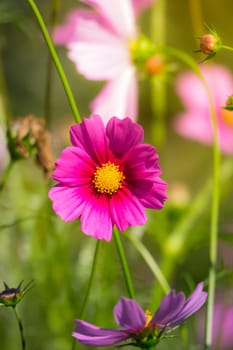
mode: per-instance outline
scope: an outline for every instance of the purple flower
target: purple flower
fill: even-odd
[[[81,343],[92,346],[107,346],[116,344],[129,339],[133,342],[129,344],[144,348],[148,348],[157,344],[162,336],[163,336],[174,327],[180,324],[198,310],[200,309],[205,302],[207,297],[207,293],[203,291],[203,283],[199,283],[194,291],[186,301],[183,293],[177,293],[173,290],[163,298],[159,307],[153,316],[147,311],[145,313],[135,300],[129,299],[122,297],[114,308],[114,315],[116,323],[122,328],[118,329],[111,329],[101,328],[81,320],[76,320],[76,328],[72,335],[74,337]]]
[[[88,119],[84,118],[83,122],[71,127],[70,135],[72,146],[65,149],[57,161],[53,177],[59,183],[50,190],[49,195],[53,202],[53,210],[65,221],[71,221],[81,216],[81,228],[84,233],[107,241],[111,239],[112,231],[114,224],[121,231],[132,225],[143,225],[146,221],[145,208],[159,209],[163,207],[163,203],[166,199],[165,190],[167,186],[165,182],[159,178],[161,170],[158,164],[158,154],[153,146],[142,143],[144,135],[142,127],[128,118],[121,120],[112,116],[105,129],[102,119],[97,114]]]

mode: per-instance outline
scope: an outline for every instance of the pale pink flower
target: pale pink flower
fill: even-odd
[[[212,124],[209,109],[209,102],[206,91],[203,85],[196,75],[190,71],[181,74],[178,78],[176,84],[176,90],[186,110],[178,115],[174,123],[176,131],[183,136],[200,142],[206,144],[212,144],[213,140]],[[213,96],[217,118],[220,148],[223,153],[229,154],[233,154],[233,111],[228,111],[222,108],[233,91],[233,76],[227,68],[219,65],[202,65],[201,70]]]
[[[80,9],[71,11],[68,16],[65,24],[57,27],[54,34],[54,40],[56,44],[65,45],[68,50],[68,56],[74,63],[78,71],[86,78],[90,80],[103,81],[107,81],[106,84],[91,104],[91,113],[96,113],[101,115],[106,123],[112,115],[116,115],[120,118],[128,116],[135,120],[137,119],[137,102],[138,98],[137,75],[136,68],[132,62],[130,48],[130,43],[138,38],[138,33],[136,25],[136,16],[154,0],[111,0],[111,4],[106,0],[82,0],[83,3],[90,5],[93,9]]]
[[[158,155],[156,150],[153,146],[142,143],[144,135],[142,127],[128,118],[122,120],[115,117],[111,118],[105,127],[99,115],[94,115],[89,119],[84,118],[81,124],[77,124],[71,127],[70,133],[72,146],[65,149],[57,161],[53,177],[59,183],[50,190],[49,195],[53,202],[53,210],[65,221],[71,221],[81,217],[81,228],[85,234],[93,236],[97,239],[104,239],[108,242],[111,238],[114,224],[121,232],[130,226],[145,224],[146,220],[145,208],[161,209],[166,198],[165,190],[167,186],[165,182],[160,179],[161,170],[158,164]]]

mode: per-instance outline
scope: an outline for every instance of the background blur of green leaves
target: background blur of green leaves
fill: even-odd
[[[6,187],[0,199],[0,282],[6,281],[9,286],[16,287],[22,279],[26,282],[34,280],[34,287],[19,305],[29,349],[58,350],[71,349],[71,333],[74,327],[74,319],[78,317],[85,293],[96,242],[79,231],[79,222],[63,223],[52,211],[47,195],[50,184],[46,183],[41,170],[32,159],[18,162],[13,169]],[[133,233],[143,241],[157,261],[166,266],[166,261],[161,256],[164,238],[169,236],[184,218],[190,217],[198,192],[206,188],[212,167],[212,149],[182,138],[174,133],[171,126],[172,119],[182,107],[175,93],[173,79],[177,73],[173,73],[166,84],[167,96],[165,115],[165,141],[157,146],[153,131],[156,126],[156,116],[152,115],[150,97],[150,83],[140,82],[140,116],[139,121],[145,128],[145,139],[159,148],[160,164],[163,169],[163,177],[169,184],[170,189],[177,183],[181,183],[188,193],[188,202],[181,206],[171,199],[162,211],[149,213],[148,223],[145,228],[133,228]],[[21,117],[31,113],[39,117],[44,116],[46,78],[49,55],[32,13],[25,0],[0,0],[0,96],[6,101],[7,111],[1,111],[0,119],[5,123],[7,114],[11,118]],[[170,284],[178,290],[185,290],[188,294],[196,282],[206,278],[208,269],[208,246],[210,195],[204,193],[197,205],[200,210],[191,223],[185,248],[178,258],[174,257]],[[85,319],[98,325],[107,327],[114,326],[112,308],[120,296],[127,295],[114,242],[101,242],[101,254],[90,302]],[[181,49],[200,61],[200,56],[192,52],[199,46],[197,38],[205,32],[195,32],[193,27],[194,13],[190,11],[191,0],[166,1],[166,12],[164,17],[166,32],[166,44]],[[53,136],[53,147],[56,158],[64,146],[69,144],[69,126],[74,123],[66,97],[55,70],[52,69],[52,94],[51,109],[47,124]],[[122,235],[139,302],[146,308],[153,301],[153,310],[159,302],[162,292],[149,268],[127,238]],[[232,27],[233,4],[231,0],[202,0],[201,2],[203,21],[210,26],[214,26],[225,45],[233,46]],[[58,52],[74,94],[82,116],[88,116],[89,112],[88,106],[102,84],[88,81],[76,73],[73,63],[68,60],[65,48],[58,47]],[[228,255],[231,260],[233,239],[229,233],[233,232],[232,175],[232,165],[229,160],[226,170],[228,175],[222,186],[219,230],[229,248]],[[0,311],[0,350],[14,350],[20,348],[20,341],[16,322],[12,310],[2,307]],[[58,23],[63,21],[68,10],[79,4],[76,0],[61,1]],[[37,3],[47,24],[50,20],[52,1],[38,0]],[[175,337],[160,345],[157,349],[189,349]],[[221,51],[213,61],[233,68],[232,53]],[[150,35],[150,10],[146,10],[140,20],[142,31]],[[220,279],[219,284],[232,288],[232,260],[226,277]],[[194,327],[189,335],[193,344],[198,343]],[[224,270],[224,262],[219,258],[219,272]],[[178,72],[185,68],[182,64],[178,63]],[[194,317],[188,324],[193,327]],[[182,339],[186,339],[185,330]]]

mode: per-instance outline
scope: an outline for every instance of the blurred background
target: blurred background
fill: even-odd
[[[14,166],[0,199],[0,282],[3,290],[3,280],[11,287],[16,287],[21,280],[34,282],[34,286],[18,306],[24,325],[28,349],[60,350],[72,348],[71,334],[74,328],[74,319],[78,317],[85,294],[96,242],[80,232],[79,222],[64,223],[53,213],[47,193],[53,182],[45,180],[42,170],[33,158],[18,161]],[[167,274],[171,286],[188,294],[199,280],[206,280],[208,273],[208,247],[211,201],[211,191],[209,185],[212,169],[212,148],[178,136],[172,128],[173,117],[183,108],[174,88],[174,77],[186,68],[181,62],[174,62],[175,69],[165,83],[166,93],[166,105],[162,127],[163,135],[157,144],[155,131],[157,120],[153,113],[150,95],[151,85],[149,81],[140,81],[139,122],[145,127],[145,140],[158,148],[164,180],[169,183],[169,199],[163,211],[156,212],[148,211],[148,224],[144,227],[133,228],[130,232],[142,241]],[[46,107],[46,87],[50,58],[36,21],[26,1],[18,0],[0,0],[0,119],[5,126],[9,120],[31,114],[44,119]],[[103,327],[114,327],[112,309],[122,295],[127,295],[114,241],[101,243],[101,254],[92,292],[85,319]],[[164,44],[183,50],[200,62],[201,56],[193,52],[198,48],[198,37],[205,33],[205,28],[199,25],[197,9],[199,1],[178,0],[174,1],[157,0],[163,27]],[[227,160],[222,186],[219,222],[220,241],[219,256],[219,284],[217,296],[233,304],[232,281],[232,238],[233,224],[232,183],[233,163],[223,155],[223,164]],[[64,91],[53,65],[51,69],[51,105],[46,120],[47,129],[51,132],[53,153],[56,159],[62,149],[69,144],[69,128],[74,122]],[[137,294],[137,300],[146,308],[150,305],[152,313],[164,294],[152,272],[126,234],[121,234]],[[201,22],[213,27],[226,45],[233,46],[231,29],[233,5],[231,0],[202,0],[201,5]],[[86,80],[77,73],[74,64],[68,59],[65,47],[58,47],[57,50],[82,116],[89,116],[89,105],[103,84]],[[188,327],[177,331],[184,338],[174,337],[159,345],[157,349],[200,349],[199,315],[187,322]],[[0,312],[0,350],[20,349],[20,340],[16,322],[11,308],[1,307]],[[176,248],[164,250],[164,245],[177,228],[189,231],[181,254],[176,257]],[[151,33],[152,23],[152,17],[150,8],[140,16],[140,29],[148,36],[159,39],[161,27],[158,22],[158,33]],[[37,0],[37,4],[48,27],[50,28],[54,1]],[[68,11],[80,5],[78,1],[61,1],[56,21],[62,24]],[[231,52],[220,51],[213,61],[233,69]],[[167,268],[165,252],[171,255]],[[77,349],[86,348],[78,344]],[[161,2],[165,10],[161,11]],[[188,347],[189,340],[193,345]],[[233,349],[233,344],[227,349]]]

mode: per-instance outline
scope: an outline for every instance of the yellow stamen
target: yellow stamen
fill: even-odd
[[[152,318],[152,315],[150,311],[146,310],[145,314],[146,318],[146,322],[145,323],[144,328],[148,327],[150,322]]]
[[[117,192],[120,187],[121,189],[122,183],[122,182],[125,178],[124,174],[119,169],[119,165],[115,165],[115,164],[108,161],[109,162],[105,163],[100,167],[97,167],[95,172],[94,175],[93,181],[92,181],[97,192],[102,193],[110,194],[110,195]]]
[[[223,121],[230,127],[233,127],[233,111],[224,109],[222,109],[222,117]]]

